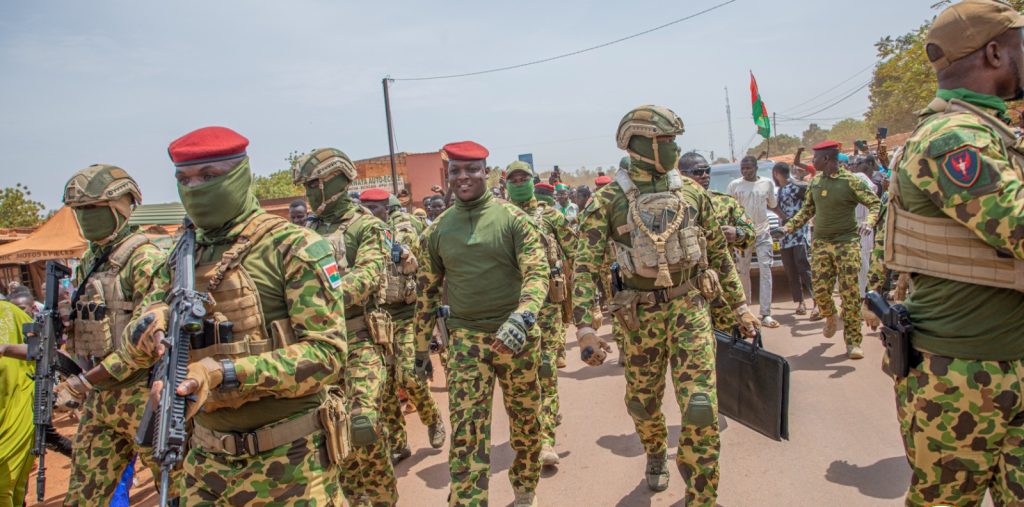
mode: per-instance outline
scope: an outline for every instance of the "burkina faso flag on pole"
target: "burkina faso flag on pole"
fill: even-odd
[[[758,134],[767,140],[771,135],[771,125],[766,106],[761,98],[756,80],[751,71],[750,76],[750,85],[752,109],[753,119],[755,124],[758,128]]]

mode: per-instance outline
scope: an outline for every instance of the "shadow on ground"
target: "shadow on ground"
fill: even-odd
[[[799,370],[810,371],[832,371],[830,378],[840,378],[856,370],[850,363],[845,354],[841,354],[837,356],[823,356],[824,352],[834,344],[830,342],[824,342],[799,355],[790,356],[786,358],[790,365],[791,370],[795,371]]]
[[[825,477],[829,482],[857,488],[859,493],[866,496],[882,499],[893,499],[902,498],[905,494],[911,479],[911,472],[904,455],[880,460],[872,465],[862,466],[839,460],[832,462],[826,472]]]

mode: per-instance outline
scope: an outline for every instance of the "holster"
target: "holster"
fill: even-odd
[[[906,328],[894,329],[883,325],[881,332],[883,342],[888,360],[884,366],[887,373],[899,380],[908,376],[910,368],[919,364],[923,358],[920,353],[911,346],[911,331]]]
[[[351,438],[348,414],[344,402],[343,390],[338,385],[328,389],[327,397],[324,402],[317,410],[317,415],[325,433],[325,442],[329,458],[332,464],[340,465],[347,456],[351,450]]]
[[[631,332],[638,331],[640,327],[637,310],[637,306],[640,298],[640,292],[632,290],[621,290],[614,295],[609,304],[609,310],[624,329]]]
[[[698,289],[706,301],[713,301],[718,300],[722,293],[722,286],[718,275],[716,271],[708,268],[696,277],[696,284]]]

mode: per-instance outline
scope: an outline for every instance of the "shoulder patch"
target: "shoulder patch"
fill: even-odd
[[[318,262],[318,268],[323,279],[330,285],[332,289],[338,289],[342,283],[342,279],[339,268],[333,257],[325,257]]]
[[[972,188],[978,181],[981,171],[982,158],[978,148],[971,146],[964,146],[951,152],[947,153],[940,164],[941,170],[944,177],[957,186],[964,188]]]

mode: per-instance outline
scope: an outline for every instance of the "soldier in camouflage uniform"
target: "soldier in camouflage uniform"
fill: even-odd
[[[120,380],[111,378],[109,372],[118,369],[118,356],[112,353],[120,346],[122,332],[141,309],[140,302],[152,289],[154,274],[164,258],[163,253],[135,228],[127,225],[132,209],[141,203],[141,194],[135,182],[123,169],[109,165],[93,165],[76,173],[66,185],[63,202],[74,210],[81,232],[90,244],[71,281],[78,287],[71,309],[67,348],[82,363],[92,367],[87,373],[71,377],[57,386],[57,401],[69,408],[81,408],[79,425],[73,445],[72,467],[65,504],[74,505],[97,503],[105,505],[110,502],[123,471],[137,453],[147,462],[148,453],[133,440],[149,394],[146,371],[141,370]]]
[[[815,217],[812,246],[812,283],[815,299],[826,322],[823,334],[829,339],[837,332],[838,318],[832,293],[837,281],[842,302],[843,335],[846,343],[848,359],[863,359],[861,323],[861,296],[858,278],[862,263],[860,243],[860,235],[868,235],[873,229],[879,213],[880,201],[866,182],[839,166],[838,156],[841,145],[834,141],[826,141],[814,146],[814,165],[819,174],[809,184],[803,207],[781,229],[781,234],[791,234]],[[858,228],[855,210],[858,203],[868,207],[868,214]]]
[[[399,387],[404,389],[410,401],[416,408],[421,420],[428,430],[428,438],[432,447],[437,449],[443,446],[446,437],[444,424],[437,406],[431,395],[428,383],[414,373],[415,353],[415,337],[412,317],[415,310],[416,286],[415,276],[419,265],[416,253],[420,235],[426,226],[412,215],[401,210],[401,205],[395,197],[383,189],[370,189],[360,194],[360,202],[377,217],[388,223],[388,250],[391,255],[386,274],[387,284],[384,299],[386,310],[394,321],[395,331],[395,356],[389,368],[384,398],[384,418],[391,440],[389,444],[393,461],[397,463],[411,455],[401,404],[398,394]]]
[[[660,406],[664,395],[666,370],[670,364],[677,401],[683,413],[676,463],[686,483],[686,505],[714,506],[717,498],[719,441],[715,367],[715,343],[706,302],[720,296],[734,312],[746,333],[752,334],[761,324],[748,309],[735,266],[710,197],[699,184],[675,171],[679,150],[674,138],[684,132],[682,120],[667,108],[645,104],[629,112],[621,120],[617,133],[617,145],[630,153],[630,169],[618,171],[613,182],[597,191],[582,215],[575,273],[574,316],[582,359],[593,367],[602,363],[610,347],[596,336],[589,310],[602,275],[601,267],[609,263],[606,251],[619,263],[624,287],[613,297],[609,307],[618,322],[625,346],[626,405],[647,454],[646,478],[649,489],[663,492],[668,486],[666,422]]]
[[[937,17],[925,40],[925,50],[937,73],[938,95],[923,112],[894,169],[886,227],[885,267],[912,275],[914,289],[905,302],[913,328],[911,343],[921,356],[911,363],[910,375],[895,382],[897,414],[913,475],[905,503],[909,506],[939,505],[980,506],[987,490],[996,506],[1024,506],[1024,283],[1020,282],[1024,264],[1024,145],[1010,127],[1005,100],[1024,98],[1023,16],[1006,3],[982,0],[954,4]]]
[[[345,153],[333,148],[321,148],[313,151],[297,160],[292,169],[294,183],[305,187],[307,199],[317,216],[307,224],[329,242],[339,263],[347,329],[348,355],[345,383],[350,412],[353,450],[343,466],[342,485],[346,498],[352,506],[388,506],[397,503],[397,488],[390,452],[389,442],[383,422],[385,387],[387,380],[386,362],[394,361],[393,331],[390,317],[380,306],[380,296],[388,258],[386,225],[365,208],[353,202],[347,190],[349,185],[357,176],[355,167]]]
[[[506,187],[510,201],[532,217],[540,230],[548,264],[551,271],[548,296],[537,318],[536,332],[541,342],[541,360],[538,372],[542,406],[541,419],[543,447],[540,458],[543,466],[556,466],[559,462],[559,457],[555,450],[555,434],[559,413],[559,400],[556,369],[559,355],[564,349],[565,324],[563,318],[568,310],[566,277],[572,274],[565,271],[572,263],[575,251],[576,236],[568,221],[556,208],[536,199],[534,193],[533,170],[526,162],[515,161],[506,168]]]
[[[541,342],[534,324],[548,292],[549,269],[539,231],[529,215],[513,205],[496,199],[487,189],[486,148],[469,141],[444,146],[449,159],[448,180],[454,196],[454,206],[439,216],[425,231],[421,241],[420,292],[416,304],[416,366],[418,374],[426,376],[431,368],[429,346],[445,283],[451,316],[443,323],[449,330],[448,387],[452,430],[449,457],[451,480],[449,503],[453,506],[488,506],[488,484],[490,472],[491,409],[495,382],[500,383],[510,423],[510,444],[516,455],[508,475],[515,494],[514,507],[536,506],[535,490],[540,477],[541,427],[540,422],[541,402],[537,375]]]
[[[208,294],[202,344],[191,349],[187,377],[177,388],[177,395],[195,397],[188,402],[186,416],[194,422],[189,449],[183,463],[183,480],[177,484],[183,505],[339,505],[341,497],[338,475],[347,440],[343,399],[329,392],[330,385],[341,383],[347,348],[338,269],[330,245],[317,234],[261,210],[251,189],[253,177],[245,150],[248,140],[228,128],[207,126],[173,141],[167,151],[175,165],[179,196],[196,229],[195,290]],[[154,364],[169,318],[164,296],[176,274],[168,261],[159,267],[140,318],[129,327],[115,361],[104,361],[114,379],[123,380]]]
[[[740,203],[731,195],[710,189],[711,167],[705,158],[696,152],[690,152],[682,155],[679,164],[679,172],[700,184],[708,193],[711,199],[715,215],[735,261],[737,253],[743,251],[752,245],[755,238],[753,223]],[[734,313],[720,300],[711,301],[710,312],[714,328],[728,332],[738,325]]]

